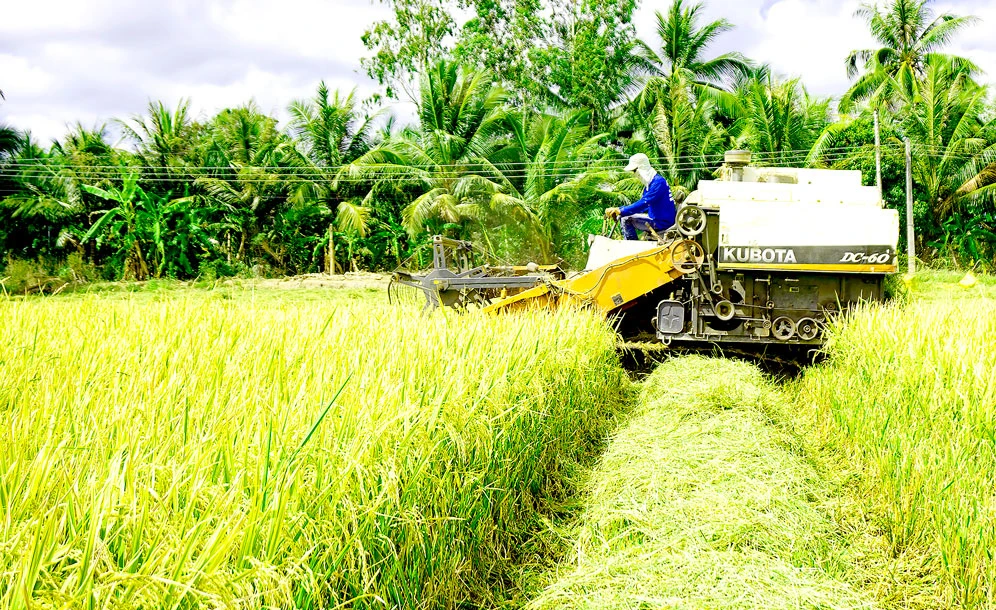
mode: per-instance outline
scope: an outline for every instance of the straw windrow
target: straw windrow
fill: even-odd
[[[592,477],[586,508],[578,527],[576,545],[548,586],[531,604],[533,610],[559,609],[704,608],[875,608],[873,596],[860,588],[859,562],[831,509],[834,491],[803,456],[795,437],[777,427],[784,398],[752,365],[692,356],[665,362],[645,381],[641,404],[630,421],[614,437]]]

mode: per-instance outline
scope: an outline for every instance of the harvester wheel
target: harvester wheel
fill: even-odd
[[[419,305],[428,305],[429,303],[427,298],[423,291],[409,283],[392,278],[388,283],[387,292],[389,304],[394,305],[412,306]]]
[[[777,339],[785,342],[795,336],[796,330],[796,324],[792,319],[786,316],[782,316],[775,319],[772,324],[771,331],[772,335]]]
[[[705,258],[705,253],[703,247],[697,242],[690,240],[684,240],[678,242],[672,246],[671,251],[672,264],[683,274],[689,274],[698,270],[704,262]]]
[[[797,332],[801,340],[809,341],[815,339],[819,332],[819,327],[817,321],[812,318],[807,317],[799,320],[796,326]]]
[[[732,320],[735,316],[735,306],[729,300],[720,300],[714,304],[714,313],[719,320],[726,321]]]
[[[675,222],[676,227],[681,233],[687,237],[694,237],[700,234],[704,231],[707,222],[706,215],[703,209],[695,205],[683,205],[677,212]]]

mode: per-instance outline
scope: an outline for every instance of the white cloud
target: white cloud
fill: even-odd
[[[116,4],[121,8],[120,4],[112,0],[88,0],[84,2],[78,2],[55,0],[37,0],[26,2],[7,2],[3,8],[3,19],[0,23],[0,34],[17,32],[47,36],[54,33],[71,32],[96,26],[105,20],[105,16],[113,12]]]
[[[371,24],[390,15],[385,4],[369,0],[175,0],[159,3],[134,0],[35,0],[6,3],[0,23],[0,87],[9,98],[0,105],[0,120],[31,131],[42,140],[63,136],[66,125],[78,121],[91,124],[142,112],[150,98],[174,105],[179,98],[191,98],[194,114],[205,118],[221,108],[243,104],[253,97],[262,109],[282,118],[290,100],[311,95],[320,79],[345,91],[356,87],[361,98],[375,91],[374,84],[361,73],[358,60],[366,53],[359,36]],[[713,54],[736,50],[772,66],[778,73],[801,76],[812,93],[837,95],[848,85],[843,64],[848,51],[871,43],[863,21],[852,16],[859,0],[707,0],[704,19],[726,18],[737,27],[719,38],[709,52]],[[949,50],[971,57],[996,79],[996,44],[986,26],[968,29]],[[936,10],[979,15],[988,24],[996,23],[996,4],[985,0],[939,0]],[[668,0],[641,5],[636,20],[639,36],[656,41],[654,10],[667,10]],[[394,111],[410,118],[411,108],[401,104]]]
[[[841,93],[847,86],[845,59],[853,49],[870,48],[874,42],[861,21],[853,16],[859,3],[854,0],[844,2],[795,0],[783,0],[772,4],[757,43],[749,53],[756,60],[771,64],[776,71],[793,77],[802,76],[808,89],[814,93],[824,95]]]
[[[23,92],[29,95],[45,93],[50,90],[55,81],[55,77],[37,64],[24,57],[7,54],[0,54],[0,66],[4,66],[1,73],[3,90],[10,92],[16,91]]]
[[[277,9],[271,0],[236,0],[230,4],[214,6],[210,11],[211,17],[219,27],[242,41],[295,52],[308,57],[340,59],[358,67],[358,60],[366,51],[361,40],[361,33],[374,21],[389,18],[390,12],[385,5],[364,1],[329,2],[325,0],[284,0]]]
[[[775,72],[790,77],[801,76],[808,89],[815,94],[839,94],[848,85],[843,61],[852,49],[867,47],[872,41],[862,21],[852,16],[859,4],[858,0],[754,0],[741,2],[724,1],[708,3],[700,26],[706,22],[722,18],[732,23],[736,29],[721,36],[709,50],[707,58],[729,51],[739,51],[756,61],[770,65]],[[652,20],[652,10],[643,7],[643,23]],[[656,40],[656,34],[652,31],[640,33],[648,39]]]

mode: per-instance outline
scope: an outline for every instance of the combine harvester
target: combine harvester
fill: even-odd
[[[860,171],[751,167],[749,152],[728,151],[717,180],[703,180],[678,208],[675,227],[651,241],[621,241],[593,235],[586,270],[569,276],[555,266],[474,266],[474,249],[471,243],[435,237],[433,268],[425,273],[397,270],[388,295],[404,288],[416,288],[424,294],[427,307],[476,305],[491,313],[534,308],[555,308],[566,304],[588,306],[615,322],[624,342],[694,348],[719,345],[725,350],[762,356],[788,354],[795,361],[822,345],[824,322],[861,302],[883,300],[885,275],[897,272],[898,212],[884,208],[878,188],[862,186]]]

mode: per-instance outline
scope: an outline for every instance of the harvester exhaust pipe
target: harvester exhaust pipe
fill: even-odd
[[[744,168],[750,164],[752,156],[751,151],[741,150],[732,150],[725,153],[724,157],[725,165],[728,169],[728,181],[739,182],[743,181]]]

